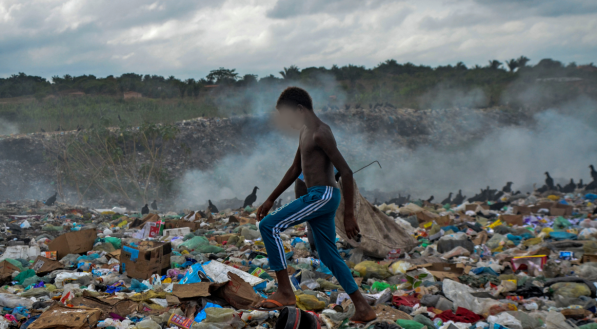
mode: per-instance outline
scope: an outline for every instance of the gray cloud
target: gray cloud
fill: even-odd
[[[387,0],[306,0],[302,1],[286,0],[277,0],[273,8],[267,12],[267,16],[273,18],[286,18],[304,15],[320,14],[321,13],[332,15],[351,13],[363,8],[372,9],[377,9],[382,4],[389,1]]]
[[[213,68],[222,67],[236,68],[241,74],[251,73],[263,76],[278,72],[282,67],[294,64],[300,67],[356,64],[371,67],[389,58],[404,62],[436,66],[461,61],[468,65],[484,64],[491,58],[503,59],[524,55],[536,61],[546,57],[556,58],[564,62],[591,63],[597,54],[597,14],[595,1],[508,1],[496,3],[484,0],[423,0],[415,2],[379,0],[358,1],[354,0],[297,1],[281,0],[228,0],[219,2],[180,0],[133,0],[117,3],[108,0],[82,1],[0,0],[0,76],[8,76],[19,71],[42,76],[91,74],[102,76],[132,72],[147,74],[174,75],[180,78],[202,78]]]

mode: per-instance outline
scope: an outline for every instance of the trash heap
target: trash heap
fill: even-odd
[[[50,208],[36,201],[0,203],[1,238],[0,275],[0,304],[3,314],[0,318],[0,328],[156,328],[285,328],[293,318],[291,311],[255,311],[250,308],[277,290],[275,275],[271,270],[252,207],[211,214],[197,211],[151,213],[143,216],[120,208],[91,209],[58,203]],[[356,205],[363,236],[362,242],[347,240],[340,229],[337,245],[362,292],[378,315],[378,320],[360,327],[374,328],[437,329],[500,328],[519,329],[597,329],[594,316],[597,308],[597,221],[593,220],[597,195],[588,193],[537,197],[533,195],[504,196],[498,203],[482,202],[442,206],[421,200],[403,205],[383,204],[376,207],[361,199]],[[296,296],[302,327],[344,328],[358,326],[348,320],[356,311],[349,297],[310,247],[304,224],[292,227],[282,233],[290,277]],[[386,238],[398,248],[387,249],[388,241],[370,242],[381,237],[364,229],[362,217],[373,218],[386,227],[385,232],[404,234],[403,243]]]

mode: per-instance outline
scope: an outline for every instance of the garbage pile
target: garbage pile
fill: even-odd
[[[0,202],[0,284],[1,328],[152,328],[305,328],[343,328],[359,326],[368,328],[443,329],[489,328],[494,329],[567,329],[571,328],[596,329],[597,293],[597,221],[593,220],[597,195],[587,194],[503,197],[500,202],[478,202],[444,206],[424,201],[373,206],[363,199],[357,200],[357,214],[374,219],[389,232],[400,232],[405,237],[390,243],[401,244],[398,248],[387,248],[388,242],[369,243],[384,236],[362,229],[363,242],[347,241],[339,228],[337,245],[363,294],[379,317],[369,324],[350,323],[356,309],[327,267],[316,258],[307,238],[304,224],[292,227],[282,233],[290,277],[297,300],[296,308],[267,311],[254,311],[251,307],[277,290],[275,275],[271,270],[252,207],[213,213],[199,211],[139,213],[120,208],[92,209],[58,203],[49,207],[38,201]]]

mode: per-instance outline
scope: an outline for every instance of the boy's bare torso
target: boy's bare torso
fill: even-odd
[[[330,127],[321,123],[312,129],[305,127],[301,130],[299,144],[301,159],[301,166],[307,187],[318,186],[327,186],[338,187],[334,177],[333,164],[322,148],[317,145],[314,139],[314,134],[317,133],[320,143],[328,143],[335,146],[336,142]]]

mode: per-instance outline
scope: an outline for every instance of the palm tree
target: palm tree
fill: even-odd
[[[287,68],[285,66],[283,71],[278,72],[282,75],[285,80],[295,80],[299,78],[300,76],[300,70],[297,66],[293,65]]]
[[[517,60],[518,66],[519,68],[526,67],[526,65],[530,60],[530,59],[524,56],[520,56]]]
[[[516,59],[512,59],[510,60],[506,60],[505,62],[507,65],[511,73],[512,72],[518,67],[518,61]]]
[[[489,60],[489,66],[487,66],[491,69],[495,69],[495,70],[499,69],[502,65],[502,63],[500,61],[496,60]]]

